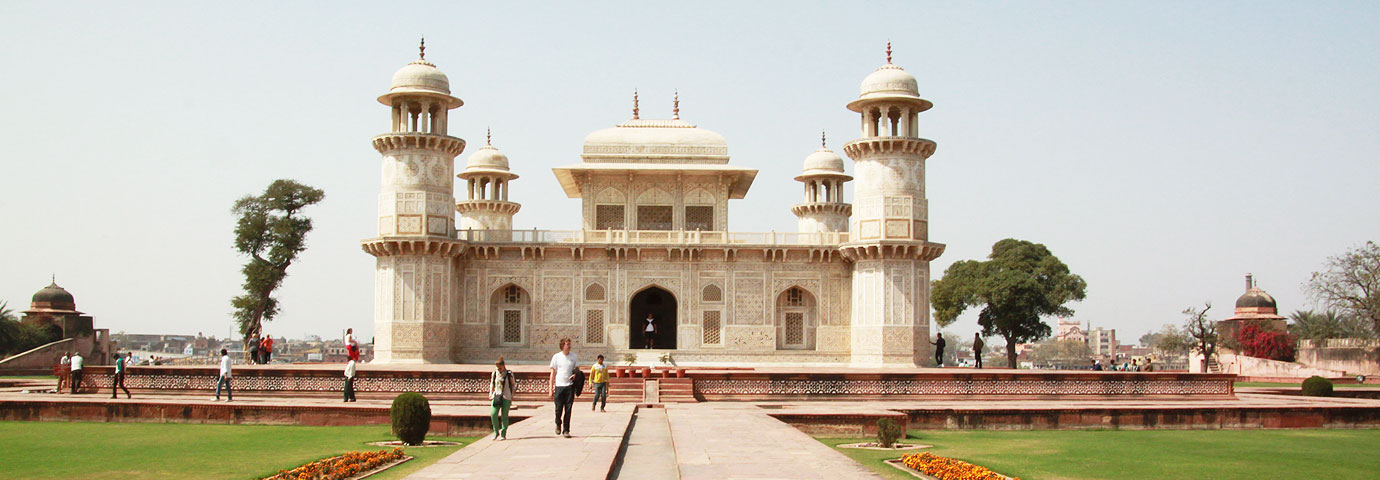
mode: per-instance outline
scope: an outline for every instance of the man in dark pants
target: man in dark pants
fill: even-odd
[[[344,402],[352,402],[356,401],[356,397],[354,387],[354,383],[356,375],[356,361],[350,358],[346,365],[344,373],[345,378],[344,389]]]
[[[574,384],[575,371],[578,367],[578,356],[570,352],[572,341],[568,338],[563,338],[560,342],[561,351],[554,354],[550,363],[551,372],[548,386],[548,390],[556,406],[555,412],[556,434],[569,439],[570,421],[575,397]]]
[[[76,394],[81,384],[83,364],[84,360],[80,352],[75,352],[70,360],[71,368],[71,394]]]
[[[976,368],[980,369],[984,367],[982,365],[983,357],[982,359],[983,350],[985,345],[981,337],[980,331],[976,334],[972,345],[976,361]]]
[[[935,342],[929,342],[933,345],[935,345],[935,360],[938,367],[943,367],[943,352],[946,346],[946,342],[942,336],[942,333],[937,333],[937,337]]]

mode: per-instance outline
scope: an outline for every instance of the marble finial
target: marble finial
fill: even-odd
[[[422,35],[419,47],[419,60],[425,60],[425,39]]]
[[[633,109],[633,119],[639,119],[639,106],[638,93],[636,89],[634,90]]]
[[[486,128],[486,145],[490,145],[491,147],[491,129],[487,127]]]
[[[887,64],[892,64],[892,46],[889,40],[886,47],[886,58]]]
[[[673,107],[673,119],[679,119],[679,101],[678,90],[676,90],[674,94]]]
[[[821,148],[827,148],[827,144],[825,131],[821,129]]]

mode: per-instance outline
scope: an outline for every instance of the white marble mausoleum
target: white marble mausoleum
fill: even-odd
[[[383,159],[377,237],[361,241],[364,250],[376,258],[375,363],[489,363],[501,355],[511,361],[546,362],[562,337],[573,339],[574,349],[590,359],[597,352],[618,363],[625,353],[670,354],[678,364],[750,364],[916,366],[929,356],[929,265],[945,248],[928,240],[925,163],[937,144],[919,136],[916,120],[932,103],[919,97],[916,79],[892,62],[888,46],[887,62],[863,79],[858,98],[845,106],[860,117],[860,137],[842,146],[854,167],[850,177],[840,156],[823,146],[803,160],[803,200],[790,210],[798,219],[798,232],[730,232],[727,227],[732,201],[744,198],[756,177],[756,169],[732,164],[724,137],[678,118],[643,119],[634,103],[632,119],[587,135],[577,164],[553,169],[567,196],[582,201],[582,220],[561,230],[513,230],[513,217],[521,208],[510,188],[519,177],[506,156],[488,142],[471,153],[457,174],[454,160],[466,150],[466,141],[448,134],[448,115],[464,103],[451,95],[447,76],[422,57],[394,73],[390,90],[377,99],[392,110],[392,129],[372,139]],[[644,318],[652,314],[658,332],[652,350],[644,349]],[[844,198],[844,183],[854,181],[852,199]],[[775,213],[753,210],[742,214],[761,216]]]

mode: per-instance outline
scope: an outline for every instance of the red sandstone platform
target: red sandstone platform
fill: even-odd
[[[611,400],[641,403],[649,399],[625,394],[654,379],[664,395],[690,401],[847,400],[996,399],[1160,398],[1165,400],[1233,398],[1235,375],[1143,372],[1039,371],[1028,370],[948,368],[875,369],[783,367],[748,368],[668,367],[611,367],[615,389],[621,393]],[[364,395],[414,391],[444,399],[486,399],[491,365],[364,365],[359,368],[355,388]],[[236,366],[232,379],[235,390],[260,394],[298,396],[338,392],[343,388],[342,365],[321,364]],[[125,386],[143,392],[213,391],[218,370],[211,366],[130,367]],[[539,366],[516,366],[518,400],[545,399],[549,369]],[[113,367],[88,367],[84,384],[94,388],[110,388]]]

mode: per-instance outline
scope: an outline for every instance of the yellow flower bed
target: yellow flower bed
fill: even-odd
[[[1004,480],[1008,478],[984,467],[975,465],[959,460],[942,457],[927,452],[916,454],[906,454],[902,456],[902,462],[908,467],[943,480]]]
[[[404,457],[403,450],[399,447],[392,450],[382,450],[370,452],[351,452],[304,465],[292,470],[283,470],[276,474],[262,480],[339,480],[348,478],[400,459]]]

